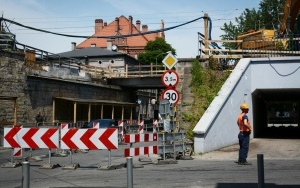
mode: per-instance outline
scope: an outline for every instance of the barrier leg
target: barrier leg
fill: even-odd
[[[127,188],[133,188],[133,161],[132,157],[128,157],[126,158],[127,164]]]
[[[30,186],[30,163],[27,161],[23,162],[22,163],[22,188],[29,188]]]
[[[50,165],[51,163],[51,149],[49,149],[48,152],[49,158],[48,159]]]
[[[11,162],[13,165],[14,161],[14,148],[12,148],[11,151]]]
[[[72,164],[72,150],[69,150],[70,154],[70,164]]]
[[[49,158],[48,159],[48,163],[44,164],[39,167],[42,169],[51,169],[61,166],[58,164],[54,164],[56,165],[51,164],[51,149],[49,149],[48,152]]]

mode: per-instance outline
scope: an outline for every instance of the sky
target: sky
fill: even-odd
[[[163,19],[166,28],[175,26],[202,17],[206,12],[212,21],[212,26],[211,35],[212,39],[221,39],[220,36],[225,33],[219,28],[223,27],[224,23],[235,22],[235,18],[241,15],[246,8],[251,9],[259,9],[260,0],[0,0],[0,11],[4,18],[9,19],[27,26],[33,27],[53,32],[71,35],[77,35],[90,36],[94,34],[94,29],[95,19],[101,19],[109,24],[117,17],[123,16],[127,17],[132,16],[134,25],[136,20],[140,20],[142,25],[148,25],[148,31],[160,29],[160,23]],[[52,53],[58,53],[70,51],[72,42],[81,43],[85,39],[58,36],[30,30],[8,23],[10,32],[14,33],[18,42],[30,46]],[[176,58],[195,58],[199,53],[198,31],[204,34],[204,20],[200,19],[189,24],[165,32],[166,40],[176,51]]]

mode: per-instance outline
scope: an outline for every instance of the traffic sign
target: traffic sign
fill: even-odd
[[[162,62],[163,62],[163,63],[168,69],[172,69],[176,64],[178,61],[173,55],[172,53],[168,53],[168,55],[164,58]]]
[[[162,100],[163,99],[169,100],[170,103],[174,104],[174,105],[178,103],[179,99],[180,98],[179,93],[175,88],[170,87],[166,89],[163,92],[161,98],[162,96]]]
[[[161,78],[163,84],[167,87],[172,87],[170,86],[175,87],[178,83],[179,81],[179,77],[176,71],[172,70],[168,70],[164,72]]]

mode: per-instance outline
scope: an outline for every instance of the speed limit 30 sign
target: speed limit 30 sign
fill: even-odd
[[[175,105],[178,103],[179,99],[180,98],[179,93],[175,88],[169,87],[170,88],[166,88],[163,92],[161,97],[163,98],[161,99],[165,99],[169,100],[169,102]]]

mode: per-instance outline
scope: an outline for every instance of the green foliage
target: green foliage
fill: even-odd
[[[183,121],[190,122],[191,122],[195,119],[193,115],[192,114],[184,113],[182,114],[183,118],[182,116]]]
[[[176,55],[176,50],[173,48],[172,48],[170,44],[166,43],[167,42],[163,39],[159,37],[158,37],[153,41],[148,42],[146,46],[145,47],[145,53],[141,53],[138,55],[138,59],[140,63],[144,65],[148,65],[152,63],[162,62],[163,58],[164,58],[168,51],[171,51],[173,55]]]
[[[190,126],[187,131],[187,138],[193,141],[193,133],[192,131],[199,120],[206,110],[217,94],[226,80],[231,73],[228,71],[213,70],[210,68],[205,68],[195,59],[192,66],[192,81],[191,85],[194,98],[194,102],[191,108],[193,110],[188,114],[184,114],[183,119],[190,122]],[[212,58],[211,61],[215,63],[217,61]]]

